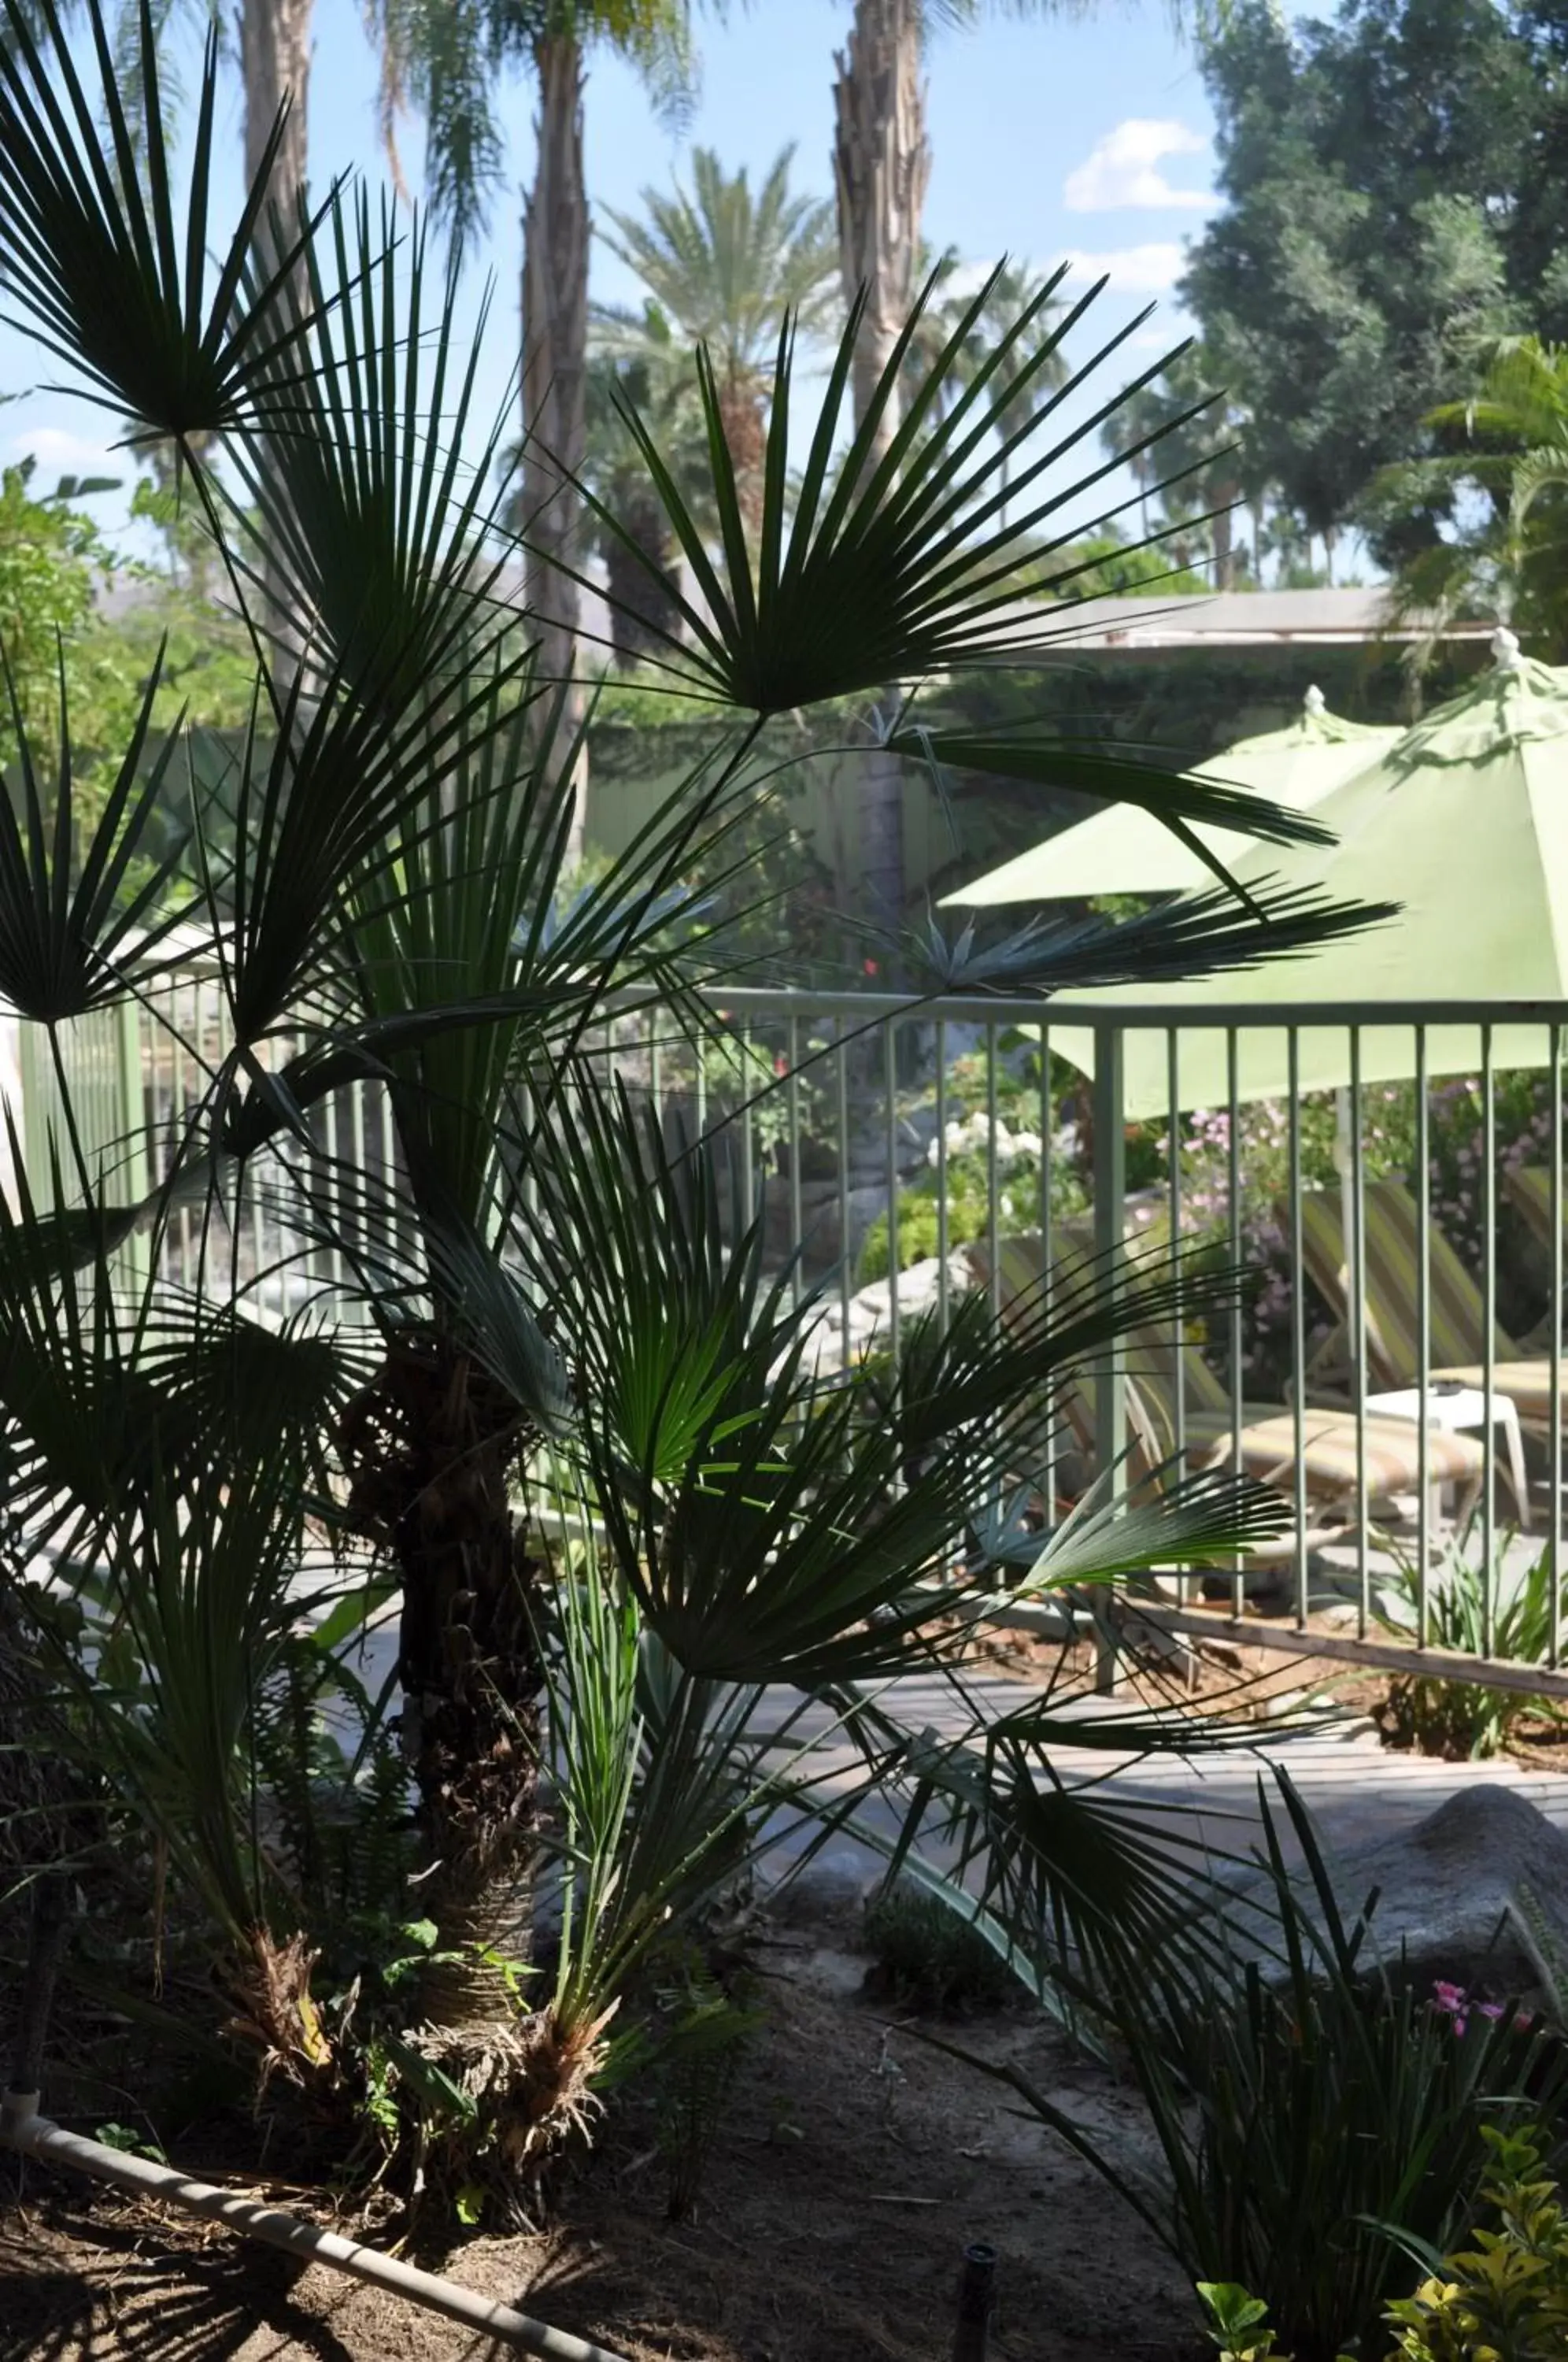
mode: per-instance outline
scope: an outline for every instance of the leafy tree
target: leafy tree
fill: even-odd
[[[1219,125],[1220,185],[1228,203],[1195,246],[1182,292],[1200,321],[1219,382],[1248,413],[1247,460],[1315,536],[1350,524],[1379,471],[1419,452],[1427,414],[1464,390],[1478,339],[1550,318],[1562,299],[1561,268],[1542,230],[1541,147],[1563,94],[1563,73],[1528,15],[1485,0],[1357,0],[1331,21],[1284,20],[1263,0],[1248,0],[1217,25],[1204,49],[1205,73]],[[1439,541],[1453,511],[1441,487],[1402,513],[1381,502],[1368,520],[1375,554],[1390,562]]]
[[[0,472],[0,651],[24,724],[37,731],[58,707],[58,671],[70,652],[72,672],[77,646],[94,613],[95,590],[115,561],[92,516],[72,503],[98,486],[80,487],[68,478],[45,498],[35,495],[36,461],[29,457]],[[16,749],[10,712],[0,723],[0,739],[10,755]]]

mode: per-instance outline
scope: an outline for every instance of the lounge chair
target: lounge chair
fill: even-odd
[[[1403,1184],[1381,1179],[1364,1188],[1365,1330],[1368,1373],[1379,1388],[1412,1388],[1419,1380],[1418,1280],[1421,1250],[1418,1205]],[[1428,1233],[1429,1376],[1481,1390],[1485,1381],[1485,1316],[1481,1289],[1435,1220]],[[1302,1246],[1305,1269],[1348,1330],[1352,1313],[1342,1198],[1339,1190],[1307,1191],[1302,1198]],[[1494,1321],[1491,1387],[1514,1404],[1522,1427],[1540,1434],[1549,1434],[1553,1412],[1551,1359],[1528,1353]]]
[[[1545,1167],[1524,1165],[1504,1172],[1503,1190],[1541,1246],[1551,1254],[1552,1247],[1551,1175]],[[1564,1245],[1568,1250],[1568,1194],[1564,1197],[1562,1218],[1565,1231]]]
[[[1134,1477],[1152,1473],[1177,1454],[1179,1397],[1186,1459],[1194,1467],[1231,1464],[1293,1496],[1298,1448],[1296,1412],[1280,1402],[1243,1402],[1240,1437],[1234,1435],[1231,1398],[1197,1349],[1178,1351],[1173,1337],[1141,1329],[1127,1340],[1127,1402]],[[1302,1412],[1299,1455],[1309,1494],[1318,1509],[1353,1507],[1363,1466],[1369,1496],[1385,1496],[1414,1490],[1419,1480],[1419,1440],[1417,1422],[1369,1412],[1359,1451],[1355,1416],[1342,1406],[1312,1406]],[[1429,1485],[1454,1485],[1463,1498],[1478,1491],[1485,1467],[1483,1450],[1472,1438],[1427,1426],[1427,1474]],[[1038,1286],[1043,1264],[1041,1234],[1036,1231],[1004,1237],[999,1246],[997,1277],[1000,1308]],[[1078,1227],[1064,1224],[1054,1235],[1056,1267],[1067,1294],[1092,1283],[1092,1255]],[[1092,1407],[1077,1388],[1067,1411],[1087,1450],[1093,1450]],[[979,1242],[967,1252],[979,1286],[991,1284],[989,1249]]]

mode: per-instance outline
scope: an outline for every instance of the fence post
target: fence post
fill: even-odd
[[[1120,1285],[1125,1260],[1126,1196],[1124,1036],[1120,1026],[1097,1024],[1092,1099],[1094,1240],[1099,1291],[1112,1298]],[[1096,1435],[1099,1473],[1109,1472],[1112,1498],[1121,1498],[1126,1488],[1127,1405],[1124,1345],[1120,1341],[1101,1357],[1095,1385]],[[1097,1687],[1106,1694],[1114,1690],[1118,1672],[1113,1627],[1103,1615],[1096,1613],[1098,1652]]]
[[[114,1131],[121,1158],[115,1176],[127,1203],[138,1203],[148,1196],[149,1164],[142,1054],[141,1006],[134,996],[127,995],[116,1010],[116,1109]],[[145,1283],[149,1270],[149,1242],[145,1232],[134,1231],[118,1253],[122,1266],[134,1286]]]

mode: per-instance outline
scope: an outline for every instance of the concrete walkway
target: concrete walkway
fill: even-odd
[[[1199,1842],[1220,1856],[1250,1855],[1261,1832],[1259,1781],[1277,1797],[1268,1769],[1275,1762],[1286,1770],[1311,1813],[1326,1849],[1334,1854],[1388,1837],[1427,1816],[1450,1796],[1475,1782],[1505,1784],[1524,1794],[1557,1825],[1568,1830],[1568,1777],[1521,1769],[1505,1760],[1452,1763],[1385,1748],[1365,1721],[1347,1720],[1297,1736],[1194,1753],[1121,1753],[1088,1745],[1053,1748],[1052,1770],[1068,1786],[1109,1782],[1108,1795],[1157,1829],[1168,1817],[1185,1855]],[[906,1677],[885,1695],[886,1705],[903,1726],[956,1741],[968,1727],[946,1680],[933,1674]],[[794,1743],[815,1738],[811,1761],[829,1795],[857,1785],[862,1760],[823,1706],[812,1706],[793,1729]],[[972,1673],[965,1683],[970,1707],[990,1720],[1023,1712],[1043,1694],[1026,1680]],[[370,1632],[359,1672],[373,1695],[396,1659],[394,1610],[384,1608]],[[1080,1695],[1062,1700],[1063,1716],[1084,1725],[1121,1718],[1134,1710],[1123,1700]],[[877,1866],[876,1852],[840,1834],[819,1859],[870,1877]],[[765,1878],[778,1878],[812,1842],[809,1829],[784,1834],[765,1867]],[[862,1809],[879,1837],[890,1843],[900,1827],[900,1814],[891,1799],[872,1798]],[[780,1690],[764,1710],[774,1727],[800,1708],[800,1694]]]
[[[1501,1783],[1522,1793],[1556,1825],[1568,1830],[1568,1777],[1526,1770],[1504,1760],[1452,1763],[1385,1748],[1367,1724],[1349,1720],[1297,1736],[1194,1753],[1123,1753],[1088,1745],[1052,1748],[1053,1772],[1068,1786],[1107,1783],[1107,1795],[1155,1830],[1167,1819],[1185,1856],[1199,1842],[1219,1857],[1252,1854],[1261,1838],[1259,1783],[1277,1800],[1270,1766],[1285,1768],[1312,1815],[1325,1849],[1331,1856],[1391,1836],[1424,1818],[1460,1789],[1477,1783]],[[939,1677],[901,1681],[886,1703],[904,1724],[957,1739],[965,1727],[950,1690]],[[1000,1677],[980,1677],[968,1682],[970,1701],[990,1717],[1020,1713],[1035,1694],[1025,1683]],[[859,1765],[852,1749],[836,1734],[824,1738],[813,1759],[849,1785]],[[1064,1716],[1083,1723],[1113,1720],[1131,1710],[1121,1701],[1090,1696],[1064,1701]],[[874,1855],[845,1837],[835,1838],[825,1858],[847,1872],[857,1857],[869,1870]],[[874,1798],[865,1808],[878,1834],[892,1838],[900,1817],[891,1803]],[[778,1869],[798,1846],[782,1846]],[[814,1717],[824,1731],[829,1717]]]

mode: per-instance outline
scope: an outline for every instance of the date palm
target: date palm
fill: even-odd
[[[1402,613],[1425,617],[1429,634],[1434,619],[1462,612],[1504,613],[1518,631],[1539,639],[1555,660],[1568,651],[1568,598],[1563,597],[1562,547],[1568,529],[1568,349],[1529,336],[1490,340],[1474,357],[1474,385],[1469,395],[1434,410],[1425,422],[1436,447],[1430,455],[1389,470],[1374,485],[1369,506],[1375,514],[1386,503],[1392,514],[1415,491],[1454,511],[1451,532],[1407,557],[1396,586],[1396,603]]]
[[[229,232],[211,217],[215,56],[209,41],[189,177],[176,194],[163,143],[111,173],[98,127],[126,127],[115,78],[89,91],[50,0],[35,45],[17,0],[0,0],[0,259],[14,318],[143,437],[177,446],[255,654],[259,712],[217,811],[193,789],[188,842],[151,857],[153,822],[183,776],[181,735],[149,736],[154,682],[91,821],[80,806],[68,712],[48,757],[24,738],[0,814],[0,997],[36,1030],[64,1113],[45,1148],[49,1202],[0,1203],[0,1573],[50,1652],[94,1772],[166,1861],[259,2066],[363,2109],[439,2198],[516,2179],[584,2108],[632,1977],[787,1807],[821,1811],[804,1762],[777,1763],[756,1710],[784,1683],[855,1737],[866,1789],[902,1780],[914,1810],[937,1794],[988,1854],[997,1900],[1086,1946],[1164,1928],[1184,1910],[1166,1860],[1101,1788],[1036,1797],[1056,1725],[1043,1708],[948,1750],[901,1727],[887,1684],[1024,1584],[1078,1585],[1170,1560],[1199,1563],[1278,1524],[1279,1505],[1223,1476],[1171,1505],[1113,1502],[1040,1545],[997,1521],[999,1477],[1029,1479],[1055,1390],[1139,1321],[1168,1323],[1231,1285],[1183,1276],[1021,1308],[1005,1330],[979,1298],[898,1371],[820,1385],[790,1276],[764,1270],[762,1224],[722,1207],[714,1162],[641,1133],[598,1047],[626,998],[658,1025],[708,1025],[701,988],[732,974],[712,903],[753,865],[743,828],[768,790],[767,718],[1004,657],[1018,646],[1010,584],[1028,521],[996,521],[997,420],[984,370],[951,408],[920,387],[897,480],[868,469],[866,429],[835,465],[855,358],[845,332],[792,491],[790,336],[773,364],[760,531],[748,536],[712,359],[697,366],[717,546],[629,401],[621,413],[699,590],[660,645],[727,729],[599,880],[570,891],[571,750],[503,597],[489,465],[502,434],[472,419],[477,339],[463,347],[423,234],[337,191],[267,276],[247,267],[269,190],[256,183]],[[1206,971],[1318,941],[1363,915],[1264,897],[976,944],[933,933],[916,946],[933,989],[1038,988]],[[277,1831],[318,1784],[315,1712],[355,1600],[396,1597],[403,1753],[378,1807],[348,1772],[334,1798],[399,1881],[366,1919]],[[68,1050],[78,1020],[158,1011],[193,928],[210,961],[197,1076],[144,1197],[92,1136]],[[1065,783],[1288,840],[1315,833],[1301,815],[1076,745],[908,726],[890,756]],[[255,1209],[281,1199],[304,1241],[283,1275],[309,1290],[306,1317],[278,1324],[237,1259]],[[301,668],[282,681],[255,599],[262,557],[286,582],[305,638]],[[395,1184],[333,1144],[367,1090],[386,1110]],[[535,1941],[532,1883],[545,1847],[567,1907],[554,1950]],[[367,1926],[426,1929],[418,1975],[395,1984]],[[44,1548],[82,1578],[81,1621],[28,1579]],[[183,1223],[200,1248],[186,1286],[161,1285],[157,1250]],[[310,1664],[299,1723],[265,1714],[304,1650]],[[1075,492],[1055,448],[1016,480]],[[151,47],[137,61],[147,120],[163,114]],[[411,1782],[421,1860],[399,1852]],[[622,528],[630,559],[663,581],[660,563]],[[579,1512],[602,1541],[563,1553]]]
[[[754,192],[746,168],[727,175],[714,151],[699,148],[691,158],[691,190],[643,190],[641,218],[605,208],[613,230],[600,232],[602,241],[640,279],[651,304],[643,313],[601,306],[594,319],[594,341],[602,352],[643,360],[667,373],[672,362],[671,329],[689,353],[701,346],[710,356],[728,442],[750,513],[757,508],[774,351],[787,316],[799,336],[814,340],[835,325],[840,311],[832,204],[790,192],[791,147],[785,147]]]

